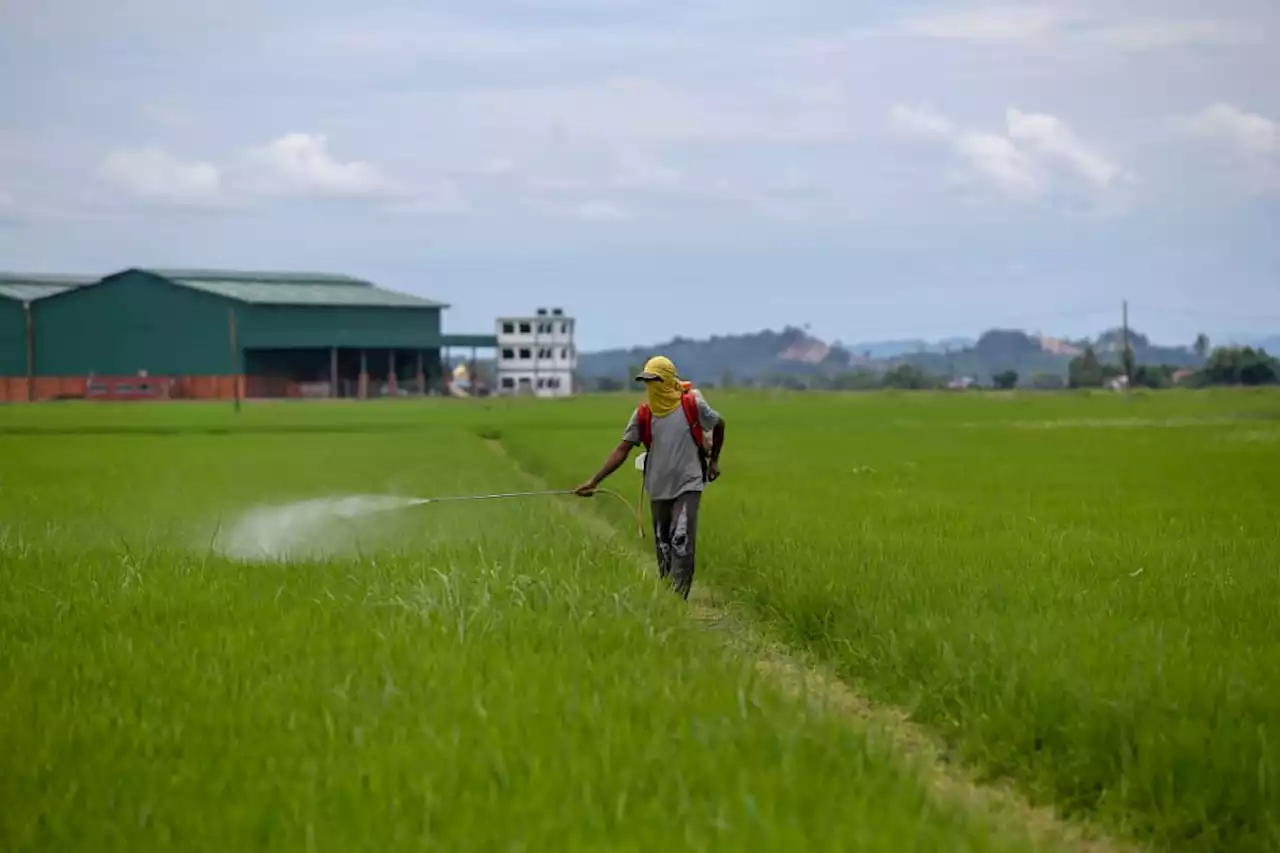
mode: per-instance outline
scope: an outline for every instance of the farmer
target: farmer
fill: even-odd
[[[619,443],[608,456],[598,473],[574,491],[583,498],[593,495],[601,483],[625,462],[634,446],[645,446],[644,482],[651,504],[659,576],[670,580],[676,592],[687,600],[693,580],[698,510],[704,484],[719,477],[719,458],[724,442],[725,422],[692,385],[679,379],[672,361],[659,355],[650,359],[635,378],[644,383],[647,399],[632,414]],[[712,430],[711,447],[707,449],[704,430]]]

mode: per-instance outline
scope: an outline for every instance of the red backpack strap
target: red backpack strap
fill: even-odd
[[[646,450],[650,449],[652,440],[652,414],[650,406],[646,403],[641,403],[637,409],[637,422],[639,430],[641,443]]]
[[[703,446],[702,431],[700,423],[700,417],[697,400],[693,393],[686,391],[681,398],[681,403],[695,443],[701,451]]]
[[[681,402],[689,427],[691,437],[695,446],[704,482],[709,480],[708,455],[704,443],[703,432],[701,424],[697,398],[691,391],[686,390],[682,395]]]

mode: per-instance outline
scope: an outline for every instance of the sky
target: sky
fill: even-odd
[[[341,272],[447,302],[446,332],[489,332],[495,316],[558,306],[576,318],[583,350],[801,325],[830,342],[975,336],[992,326],[1079,337],[1117,325],[1126,299],[1132,325],[1161,343],[1280,331],[1280,8],[1274,0],[1085,0],[1003,5],[878,0],[417,0],[226,0],[200,4],[170,0],[0,0],[0,269],[103,274],[134,265]]]

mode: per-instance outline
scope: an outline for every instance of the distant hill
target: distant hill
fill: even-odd
[[[949,338],[934,342],[930,342],[920,339],[894,340],[860,343],[848,345],[847,349],[856,356],[872,359],[889,359],[922,352],[929,353],[940,353],[965,349],[974,346],[976,342],[973,338]]]
[[[1093,339],[1076,340],[1031,334],[1015,329],[989,329],[977,339],[955,338],[931,343],[916,339],[850,345],[824,342],[795,327],[787,327],[780,331],[768,330],[750,334],[719,336],[698,340],[678,337],[660,344],[580,354],[579,377],[591,388],[616,388],[629,386],[632,376],[649,356],[660,352],[672,358],[683,376],[703,385],[744,384],[806,384],[854,374],[883,373],[906,364],[934,377],[969,378],[986,385],[996,373],[1011,370],[1018,372],[1021,385],[1065,377],[1071,360],[1092,346],[1101,362],[1119,363],[1124,332],[1109,328]],[[1138,363],[1192,368],[1201,362],[1190,346],[1164,346],[1155,344],[1139,332],[1130,329],[1129,338]],[[1278,345],[1280,337],[1271,338]]]
[[[584,381],[599,380],[628,383],[647,358],[660,353],[671,358],[685,377],[703,384],[759,380],[774,374],[822,374],[847,369],[850,363],[850,353],[837,345],[825,343],[794,327],[786,327],[781,332],[767,331],[742,335],[716,336],[703,340],[692,340],[680,337],[650,346],[582,353],[579,359],[579,375]]]

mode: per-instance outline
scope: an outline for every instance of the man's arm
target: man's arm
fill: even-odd
[[[721,418],[714,426],[712,434],[712,447],[710,453],[710,461],[718,463],[719,457],[724,444],[725,434],[725,422]]]
[[[613,450],[606,459],[602,467],[591,479],[584,483],[575,490],[576,494],[585,497],[594,493],[600,484],[619,468],[627,459],[634,444],[624,439]]]
[[[703,424],[712,424],[712,445],[709,456],[710,472],[713,478],[719,475],[718,465],[725,438],[725,422],[722,416],[705,399],[700,392],[696,395],[699,408],[700,419]]]

